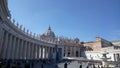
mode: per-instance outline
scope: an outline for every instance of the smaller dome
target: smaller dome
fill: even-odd
[[[50,25],[48,29],[43,35],[51,37],[55,37],[55,35],[53,31],[52,32]]]

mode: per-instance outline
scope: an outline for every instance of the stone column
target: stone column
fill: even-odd
[[[37,59],[39,59],[39,45],[37,45]]]
[[[33,53],[33,43],[31,43],[30,48],[30,59],[33,59],[33,55],[32,57]]]
[[[62,45],[62,57],[64,57],[64,47]]]
[[[4,42],[5,38],[5,31],[3,29],[1,32],[1,36],[0,41],[1,39],[0,44],[0,58],[2,58],[3,50],[4,44],[5,40]]]
[[[66,45],[65,53],[65,57],[68,57],[68,47]]]
[[[13,43],[12,54],[12,59],[15,59],[15,51],[16,41],[16,37],[14,36],[12,37],[14,38]]]
[[[48,49],[48,59],[50,59],[51,51],[49,46]]]
[[[119,61],[120,59],[120,52],[119,54]]]
[[[31,54],[33,60],[34,58],[34,42],[32,45],[32,56]]]
[[[43,46],[41,44],[41,59],[43,59]]]
[[[72,46],[70,46],[70,57],[72,57]]]
[[[9,53],[9,49],[10,39],[10,35],[8,31],[8,40],[7,45],[6,52],[5,56],[7,60],[8,58]]]
[[[116,59],[116,54],[114,54],[114,61],[118,61]]]
[[[18,43],[18,38],[16,37],[15,47],[14,52],[14,59],[17,59],[17,53],[18,45],[17,47]]]
[[[41,59],[41,46],[39,44],[39,59]]]
[[[117,53],[117,61],[119,61],[119,53]]]
[[[35,59],[37,59],[37,43],[35,46]]]
[[[4,41],[5,38],[4,38],[4,33],[6,32],[2,28],[0,29],[0,57],[1,57],[2,47],[5,46],[2,44]],[[1,27],[1,26],[0,26]]]
[[[23,46],[24,42],[25,41],[21,40],[21,43],[20,48],[21,46],[20,53],[20,59],[23,59],[23,54],[24,50]]]
[[[8,35],[9,35],[7,31],[6,34],[5,43],[3,53],[3,58],[6,59],[7,57],[6,56],[8,43]]]
[[[26,49],[26,59],[29,59],[29,42],[27,42]]]
[[[27,59],[27,41],[25,41],[25,46],[24,44],[25,49],[24,53],[25,51],[24,55],[24,59]]]
[[[2,28],[2,21],[0,19],[0,41],[1,39],[0,44],[0,56],[1,54],[2,43],[4,32]]]
[[[78,45],[78,57],[80,57],[80,47]]]
[[[36,52],[35,48],[36,48],[34,43],[33,48],[33,59],[36,59]]]
[[[51,47],[51,59],[53,59],[53,47]]]
[[[7,51],[8,55],[7,53],[7,59],[11,59],[11,53],[12,47],[12,43],[13,39],[12,41],[13,36],[11,34],[10,37],[8,48],[8,53]]]
[[[22,55],[22,59],[25,59],[25,41],[23,39],[23,48]]]
[[[64,57],[66,57],[66,46],[64,46]]]
[[[76,57],[76,47],[74,45],[74,57]]]
[[[16,59],[19,59],[19,55],[20,45],[20,39],[18,37],[18,41],[16,47],[17,51],[16,49]]]
[[[44,46],[44,59],[46,59],[46,46]]]
[[[115,54],[116,62],[117,60],[117,54]]]
[[[74,57],[74,46],[72,46],[72,57]]]
[[[14,41],[14,36],[12,34],[12,39],[10,51],[9,57],[10,55],[10,59],[12,59],[12,55],[13,51],[12,53]]]
[[[33,59],[32,54],[33,56],[33,50],[32,45],[33,47],[33,43],[31,43],[30,48],[30,59]]]
[[[48,57],[48,47],[46,47],[46,60]]]
[[[30,59],[30,45],[31,45],[29,41],[28,46],[28,59]]]

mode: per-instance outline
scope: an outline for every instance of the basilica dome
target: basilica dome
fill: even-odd
[[[55,35],[53,31],[52,32],[50,25],[48,29],[43,35],[45,36],[54,37],[55,37]]]

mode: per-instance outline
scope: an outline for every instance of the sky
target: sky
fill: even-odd
[[[107,40],[120,40],[120,0],[8,0],[8,5],[12,18],[13,19],[27,29],[28,29],[32,32],[38,34],[42,34],[48,30],[49,24],[51,26],[52,30],[55,34],[57,36],[62,36],[70,38],[72,38],[72,39],[77,37],[81,40],[80,41],[88,42],[86,41],[94,41],[96,37],[101,37]]]

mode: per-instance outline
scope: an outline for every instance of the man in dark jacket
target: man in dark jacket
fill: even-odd
[[[64,68],[67,68],[67,61],[64,65]]]
[[[79,68],[82,68],[82,65],[80,65]]]

